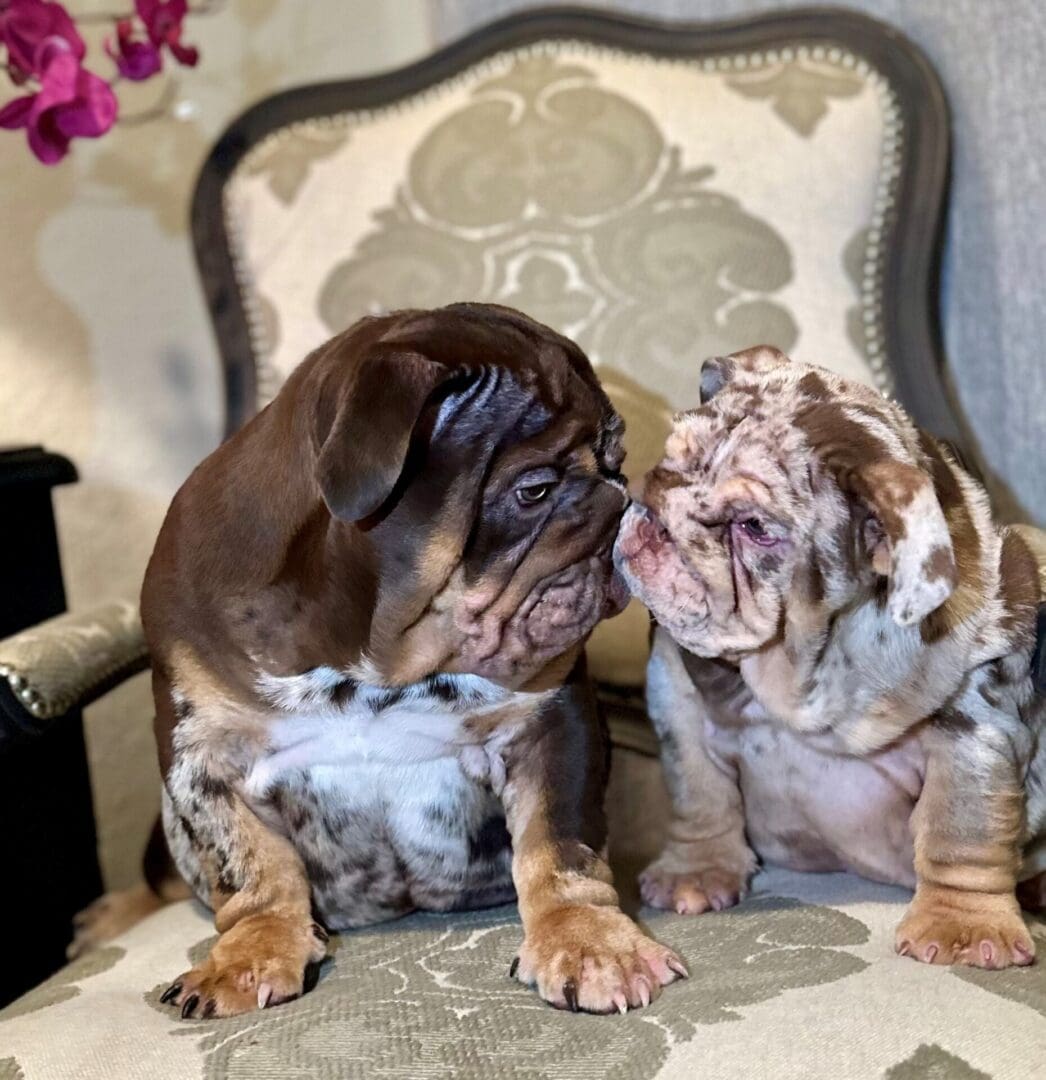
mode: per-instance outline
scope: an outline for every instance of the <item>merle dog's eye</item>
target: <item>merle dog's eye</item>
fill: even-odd
[[[551,481],[519,487],[516,490],[516,496],[518,500],[522,505],[527,506],[533,505],[540,502],[545,499],[552,489],[553,483]]]
[[[776,545],[779,541],[779,537],[767,529],[763,522],[759,518],[749,517],[734,523],[745,538],[755,544],[766,547]]]

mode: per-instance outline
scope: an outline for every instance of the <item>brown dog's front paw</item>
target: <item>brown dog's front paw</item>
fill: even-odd
[[[920,886],[895,935],[895,948],[898,953],[926,963],[947,965],[956,964],[995,969],[1032,964],[1036,948],[1021,915],[1015,897],[973,893],[944,888]]]
[[[327,932],[317,924],[299,918],[274,915],[246,916],[219,938],[206,961],[177,978],[160,998],[161,1002],[180,1008],[182,1018],[227,1017],[293,1000],[302,994],[306,965],[319,962],[326,956]]]
[[[669,869],[656,861],[639,875],[640,890],[643,902],[655,908],[674,911],[680,914],[698,914],[711,910],[720,911],[737,904],[746,891],[748,874],[725,869],[713,868],[681,872]]]
[[[650,1004],[659,994],[662,986],[688,974],[684,964],[675,953],[644,935],[632,920],[616,909],[582,905],[557,909],[538,919],[529,930],[511,973],[524,983],[535,987],[542,998],[557,1008],[596,1013],[622,1012]]]

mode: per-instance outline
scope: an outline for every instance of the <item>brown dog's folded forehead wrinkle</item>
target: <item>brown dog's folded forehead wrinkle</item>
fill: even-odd
[[[415,313],[386,333],[384,340],[396,340],[413,346],[435,361],[449,366],[472,367],[495,366],[506,370],[552,413],[573,413],[591,418],[598,455],[616,469],[622,456],[620,445],[623,423],[602,388],[586,356],[575,343],[513,309],[493,304],[455,304],[433,312]]]
[[[539,416],[540,429],[535,435],[526,430],[518,432],[519,441],[506,442],[493,465],[487,479],[487,491],[490,496],[498,493],[527,470],[544,465],[563,471],[573,467],[587,466],[595,460],[594,444],[596,433],[589,418],[569,412],[553,416],[533,410],[528,420]],[[584,471],[594,471],[591,467]]]

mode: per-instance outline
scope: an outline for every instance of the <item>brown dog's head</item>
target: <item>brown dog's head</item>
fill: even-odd
[[[701,406],[677,417],[662,461],[645,478],[644,504],[629,508],[616,545],[616,561],[635,593],[680,644],[697,655],[738,657],[777,639],[786,619],[813,621],[868,596],[881,595],[893,620],[901,626],[916,624],[946,601],[958,582],[956,555],[934,484],[927,448],[901,410],[870,389],[818,368],[791,362],[774,348],[762,347],[705,362],[701,374]]]
[[[599,385],[585,356],[573,343],[516,311],[491,305],[461,304],[430,312],[404,312],[359,323],[329,345],[307,374],[315,395],[313,439],[316,483],[329,517],[328,542],[339,548],[346,579],[373,596],[362,652],[376,677],[395,683],[435,672],[471,673],[518,685],[580,644],[602,617],[619,611],[628,595],[613,570],[611,549],[626,497],[620,471],[622,422]]]

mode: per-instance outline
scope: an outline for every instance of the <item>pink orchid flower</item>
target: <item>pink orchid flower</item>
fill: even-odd
[[[188,0],[135,0],[135,8],[139,17],[145,25],[151,45],[159,51],[165,44],[179,63],[188,66],[195,66],[198,59],[198,49],[181,44],[182,24],[188,12]]]
[[[151,41],[137,39],[130,18],[116,22],[117,36],[115,49],[111,40],[107,40],[105,44],[106,53],[114,60],[121,75],[133,81],[141,81],[147,79],[161,70],[162,64],[160,51]]]
[[[33,57],[33,69],[38,75],[41,89],[36,93],[16,99],[0,110],[0,128],[13,129],[26,128],[30,149],[43,164],[55,164],[66,155],[72,137],[99,137],[111,128],[117,116],[117,101],[108,83],[81,66],[79,56],[64,36],[55,35],[42,40]]]
[[[84,43],[67,11],[61,4],[44,0],[0,0],[0,45],[6,46],[9,69],[15,83],[24,83],[29,76],[38,73],[37,62],[39,48],[46,39],[57,38],[65,42],[75,59],[82,60],[85,53]]]

